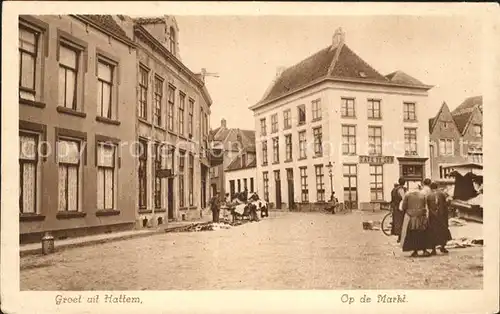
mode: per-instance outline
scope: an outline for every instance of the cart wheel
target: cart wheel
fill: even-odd
[[[390,212],[386,214],[382,220],[381,225],[381,229],[383,233],[387,236],[391,236],[392,222],[392,213]]]

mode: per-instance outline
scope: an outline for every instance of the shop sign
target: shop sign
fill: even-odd
[[[394,156],[359,156],[359,163],[362,164],[390,164],[394,163]]]

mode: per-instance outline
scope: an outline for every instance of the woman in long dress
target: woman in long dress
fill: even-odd
[[[401,204],[404,215],[400,242],[403,252],[414,251],[410,256],[414,257],[418,256],[418,251],[422,251],[424,256],[430,256],[430,254],[427,250],[432,248],[432,241],[430,241],[428,233],[428,213],[426,197],[426,190],[416,190],[414,189],[405,194],[404,198]]]

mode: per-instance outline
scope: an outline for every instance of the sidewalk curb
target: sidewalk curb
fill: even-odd
[[[106,243],[119,241],[126,240],[134,238],[138,238],[145,237],[157,234],[163,234],[167,233],[167,231],[176,229],[181,226],[174,226],[168,227],[160,228],[148,231],[138,232],[133,234],[129,234],[121,236],[106,238],[85,241],[81,242],[64,244],[55,244],[55,252],[60,252],[69,249],[88,246]],[[20,257],[32,255],[42,254],[42,249],[40,243],[40,247],[31,249],[21,250],[20,248]],[[198,222],[192,222],[193,225]],[[189,223],[185,225],[192,224]]]

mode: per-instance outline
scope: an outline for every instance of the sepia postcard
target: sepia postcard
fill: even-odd
[[[494,313],[499,311],[499,213],[500,169],[496,149],[500,140],[500,81],[499,10],[497,4],[189,2],[72,2],[16,1],[3,4],[2,33],[2,95],[1,308],[4,313],[345,313],[353,312],[398,313]]]

